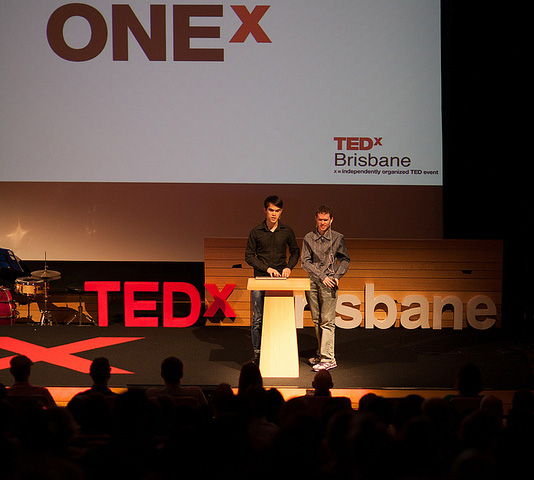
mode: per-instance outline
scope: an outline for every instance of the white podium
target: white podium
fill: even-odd
[[[249,278],[247,286],[247,290],[265,290],[265,296],[261,342],[260,365],[260,370],[263,377],[299,378],[299,365],[296,326],[293,292],[310,290],[310,280],[306,278],[288,278],[284,279],[264,277],[266,278]]]

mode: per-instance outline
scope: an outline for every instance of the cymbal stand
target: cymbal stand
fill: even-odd
[[[46,279],[44,282],[45,295],[44,298],[45,299],[44,310],[41,310],[40,325],[42,326],[47,325],[51,326],[53,323],[52,316],[52,312],[48,310],[48,283],[49,283]]]
[[[75,292],[79,294],[79,305],[76,313],[68,320],[67,325],[70,325],[73,321],[78,320],[78,326],[82,326],[83,324],[82,320],[86,320],[92,324],[92,325],[97,326],[96,322],[89,315],[84,312],[82,304],[82,294],[81,290],[75,289],[67,289],[70,291]]]

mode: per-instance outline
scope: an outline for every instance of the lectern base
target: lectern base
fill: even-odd
[[[265,296],[260,360],[260,370],[263,377],[299,378],[299,366],[294,304],[293,292],[275,291],[268,291]]]

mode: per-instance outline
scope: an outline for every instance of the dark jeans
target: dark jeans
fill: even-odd
[[[252,290],[251,295],[252,309],[253,313],[251,327],[251,332],[252,342],[254,353],[260,353],[263,314],[265,291],[256,290]]]

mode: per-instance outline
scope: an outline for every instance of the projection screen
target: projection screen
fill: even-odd
[[[0,94],[2,181],[33,182],[151,182],[262,184],[391,185],[442,185],[440,46],[440,2],[435,0],[272,0],[264,4],[201,0],[163,2],[90,0],[86,3],[70,3],[54,0],[3,0],[0,7],[1,79]]]

